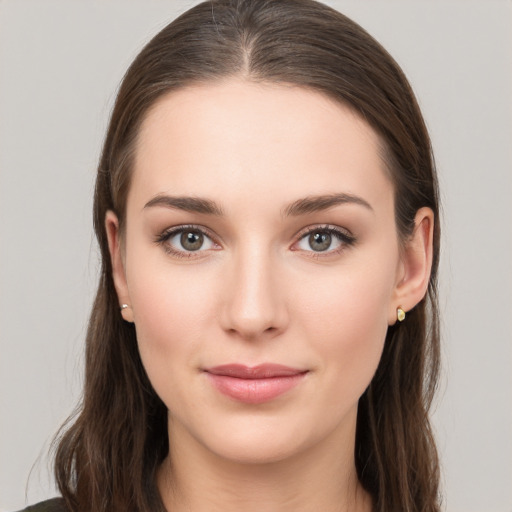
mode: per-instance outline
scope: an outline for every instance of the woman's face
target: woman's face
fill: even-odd
[[[380,155],[378,137],[364,121],[347,108],[315,92],[295,87],[232,81],[186,88],[163,97],[146,116],[138,139],[133,177],[128,197],[125,239],[119,250],[115,216],[108,214],[107,223],[114,259],[116,285],[120,300],[132,306],[126,313],[135,324],[141,357],[151,383],[169,410],[170,445],[192,446],[224,458],[240,461],[276,461],[334,440],[353,446],[358,399],[369,384],[379,362],[388,325],[394,323],[406,270],[401,256],[394,218],[393,188]]]

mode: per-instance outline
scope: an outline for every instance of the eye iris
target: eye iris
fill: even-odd
[[[332,238],[330,234],[325,232],[314,232],[309,237],[309,244],[312,249],[316,251],[325,251],[330,247]]]
[[[202,247],[204,239],[203,235],[201,233],[188,231],[181,234],[180,241],[183,248],[189,251],[197,251]]]

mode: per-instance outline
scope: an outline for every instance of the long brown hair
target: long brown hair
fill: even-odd
[[[408,314],[405,322],[389,328],[382,357],[372,382],[359,401],[355,456],[359,480],[373,498],[375,512],[438,512],[438,460],[428,416],[439,372],[439,328],[436,283],[439,250],[438,191],[430,141],[419,107],[404,74],[389,54],[361,27],[337,11],[311,0],[214,0],[197,5],[168,25],[147,44],[127,71],[117,95],[98,168],[94,207],[94,224],[102,259],[101,277],[87,332],[85,386],[83,401],[57,441],[55,471],[59,488],[70,510],[78,512],[165,511],[156,486],[156,470],[168,453],[167,410],[151,386],[139,357],[134,327],[122,320],[113,283],[111,264],[104,225],[105,213],[110,209],[116,212],[123,227],[135,143],[140,125],[149,109],[163,94],[196,83],[206,83],[232,76],[242,76],[251,81],[295,84],[324,94],[355,109],[382,137],[386,162],[394,185],[397,231],[404,242],[412,232],[416,210],[427,205],[435,212],[434,259],[427,296]]]

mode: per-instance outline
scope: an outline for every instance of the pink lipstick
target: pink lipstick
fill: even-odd
[[[260,404],[271,400],[294,388],[306,375],[307,371],[280,365],[267,363],[252,367],[238,364],[230,364],[213,367],[205,370],[210,381],[219,392],[233,399],[249,404]]]

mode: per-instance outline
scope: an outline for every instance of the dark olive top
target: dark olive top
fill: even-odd
[[[67,512],[67,509],[62,498],[54,498],[28,507],[18,512]]]

